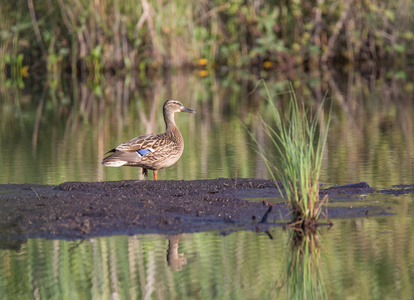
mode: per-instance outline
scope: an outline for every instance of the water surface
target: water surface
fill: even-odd
[[[338,219],[330,230],[324,228],[317,239],[318,243],[292,249],[292,231],[275,228],[269,233],[237,232],[224,236],[217,232],[204,232],[177,236],[149,235],[98,237],[81,241],[30,239],[23,242],[2,240],[0,254],[0,298],[83,299],[93,298],[152,299],[282,299],[292,292],[291,280],[300,276],[288,272],[293,253],[305,253],[310,246],[320,258],[301,256],[318,266],[313,273],[320,275],[311,287],[325,292],[329,299],[410,299],[414,298],[413,196],[383,196],[377,201],[395,203],[396,210],[393,216]],[[169,98],[179,99],[189,108],[196,110],[197,114],[177,114],[176,120],[185,140],[185,151],[177,164],[158,173],[161,180],[191,180],[224,177],[245,177],[270,178],[268,171],[254,147],[248,131],[255,135],[262,145],[268,145],[259,117],[273,123],[263,86],[255,87],[258,79],[244,74],[200,77],[196,74],[179,73],[143,84],[134,78],[111,79],[97,86],[73,82],[60,89],[44,89],[42,85],[27,85],[25,90],[1,88],[0,153],[0,183],[24,183],[57,184],[67,181],[91,181],[139,179],[139,168],[105,168],[100,163],[106,152],[122,142],[141,134],[164,131],[165,127],[161,114],[163,102]],[[321,181],[333,185],[365,181],[376,188],[389,188],[395,184],[414,184],[413,83],[403,78],[394,78],[392,73],[378,72],[378,76],[365,76],[351,71],[345,78],[337,74],[311,75],[298,74],[293,82],[298,98],[303,100],[307,108],[314,111],[326,96],[325,118],[332,102],[332,118]],[[281,111],[287,107],[288,80],[282,73],[267,78],[268,89]],[[326,119],[320,123],[323,129]]]

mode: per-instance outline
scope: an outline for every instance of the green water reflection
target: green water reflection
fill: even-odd
[[[289,284],[292,274],[289,263],[298,254],[292,247],[292,231],[275,228],[270,232],[272,239],[265,233],[238,232],[223,236],[216,232],[207,232],[174,236],[148,235],[104,237],[80,241],[30,239],[17,250],[0,250],[0,299],[25,299],[29,298],[52,299],[196,299],[284,299],[295,293],[296,286]],[[319,234],[317,249],[319,265],[311,260],[313,273],[319,268],[319,275],[328,299],[412,299],[414,295],[414,271],[413,205],[413,196],[395,197],[405,209],[401,208],[396,216],[337,220],[331,229],[323,228]]]
[[[319,232],[304,232],[301,230],[296,230],[292,232],[290,240],[291,245],[288,251],[286,273],[287,278],[286,282],[287,298],[292,299],[328,299],[326,292],[326,287],[323,278],[321,267],[321,260],[320,237]]]

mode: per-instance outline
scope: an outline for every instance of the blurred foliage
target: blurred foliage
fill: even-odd
[[[196,66],[199,59],[206,59],[210,67],[254,67],[254,69],[285,70],[295,67],[314,69],[330,65],[350,63],[359,65],[368,62],[390,62],[403,64],[412,56],[414,36],[412,32],[414,5],[411,1],[312,0],[300,1],[276,1],[266,0],[248,1],[232,0],[224,2],[219,0],[179,1],[143,0],[139,1],[125,0],[51,0],[45,1],[21,0],[11,1],[1,0],[0,38],[1,42],[0,61],[7,57],[24,54],[24,65],[30,65],[30,75],[48,74],[52,81],[63,72],[71,73],[77,76],[88,76],[96,81],[105,72],[113,73],[123,70],[136,70],[142,72],[168,67]],[[5,74],[10,74],[6,67]]]

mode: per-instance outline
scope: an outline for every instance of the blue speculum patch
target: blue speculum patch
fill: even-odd
[[[148,153],[151,152],[150,150],[146,149],[139,149],[141,150],[137,150],[137,154],[138,153],[142,156],[143,156]]]

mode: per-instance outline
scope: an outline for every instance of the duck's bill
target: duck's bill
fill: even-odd
[[[182,108],[181,106],[181,112],[193,113],[197,113],[196,112],[195,110],[192,110],[183,106]]]

